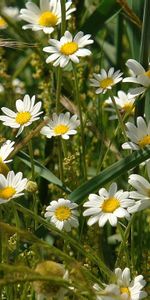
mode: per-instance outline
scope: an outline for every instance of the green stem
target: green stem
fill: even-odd
[[[147,71],[148,67],[149,52],[150,44],[150,6],[150,2],[149,0],[145,0],[144,4],[144,8],[143,21],[141,38],[140,51],[140,55],[139,60],[140,62]],[[139,101],[137,101],[135,113],[135,121],[138,116],[142,116],[144,115],[145,99],[139,99]]]
[[[126,141],[127,138],[126,137],[125,125],[124,125],[122,117],[120,113],[117,105],[115,101],[115,99],[111,91],[110,92],[110,96],[113,103],[114,107],[115,108],[119,123],[120,123],[120,126],[122,130],[122,132]]]
[[[80,101],[79,90],[78,83],[77,72],[76,68],[74,64],[72,64],[73,68],[74,79],[75,83],[75,92],[76,102],[78,107],[80,123],[81,133],[81,138],[82,154],[83,170],[84,179],[86,180],[87,178],[86,160],[85,141],[84,132],[84,128],[83,121],[81,105]]]
[[[30,139],[28,146],[30,158],[31,164],[32,179],[34,182],[35,178],[35,174],[34,163],[33,148],[32,146],[32,142]]]
[[[64,35],[64,33],[66,29],[66,0],[62,0],[60,1],[61,3],[61,35]]]
[[[61,88],[62,75],[62,71],[60,67],[60,65],[57,69],[57,81],[56,96],[56,112],[58,115],[59,111],[60,102]]]
[[[129,266],[130,266],[130,262],[128,250],[127,243],[127,241],[125,237],[125,232],[123,232],[121,225],[120,226],[119,221],[117,225],[118,229],[118,230],[121,236],[124,250],[124,252],[126,259],[126,265]]]
[[[58,152],[59,166],[60,180],[63,181],[63,161],[62,152],[61,137],[58,137]]]

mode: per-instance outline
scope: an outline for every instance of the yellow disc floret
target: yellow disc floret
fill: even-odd
[[[39,25],[47,27],[54,26],[56,25],[58,19],[56,15],[53,13],[49,11],[44,11],[46,12],[43,12],[39,18],[39,22],[38,20]]]
[[[55,126],[54,131],[55,135],[61,135],[66,133],[69,129],[69,127],[68,126],[63,124],[60,124]]]
[[[111,213],[115,211],[119,206],[120,208],[120,203],[118,199],[114,197],[111,197],[107,199],[103,202],[102,207],[102,211],[106,213]]]
[[[108,88],[108,87],[113,85],[114,84],[114,80],[113,79],[108,77],[109,78],[102,79],[100,82],[100,88],[104,88],[102,89]]]
[[[1,17],[0,18],[0,28],[6,28],[7,26],[7,24],[5,20]]]
[[[55,210],[55,214],[56,218],[60,221],[68,220],[70,218],[71,214],[71,209],[69,207],[65,206],[61,206],[59,207]]]
[[[146,136],[142,138],[142,139],[138,141],[139,146],[142,148],[147,145],[150,145],[150,135],[146,135]]]
[[[67,42],[69,43],[65,43],[62,47],[61,45],[60,51],[62,54],[67,55],[71,55],[75,53],[78,49],[78,44],[75,42]]]
[[[5,187],[1,189],[0,190],[0,198],[5,199],[3,200],[8,200],[8,199],[13,197],[13,196],[16,192],[16,191],[13,187],[9,186],[8,186],[6,187]]]
[[[150,78],[150,70],[148,70],[148,71],[143,74],[147,76]]]
[[[31,113],[29,112],[19,112],[18,114],[17,112],[16,121],[16,122],[20,124],[21,125],[23,125],[27,123],[31,118]]]
[[[128,296],[128,298],[129,300],[130,292],[128,287],[121,287],[120,289],[120,293],[123,294],[127,294]]]

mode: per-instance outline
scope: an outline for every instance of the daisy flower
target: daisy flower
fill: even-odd
[[[134,112],[134,108],[135,98],[130,94],[129,93],[127,94],[124,92],[120,90],[119,92],[118,90],[118,97],[114,96],[114,97],[116,104],[122,113],[130,113],[130,114]],[[105,101],[105,103],[113,106],[113,103],[110,97]]]
[[[91,86],[93,86],[97,88],[96,90],[96,94],[100,94],[101,93],[105,94],[107,90],[108,90],[112,89],[112,85],[113,86],[118,83],[118,82],[122,80],[122,77],[121,77],[123,73],[119,72],[121,71],[119,70],[115,72],[113,66],[112,69],[111,67],[107,73],[104,69],[102,69],[100,74],[99,74],[94,73],[93,76],[95,77],[90,80],[91,84]]]
[[[83,206],[89,208],[84,211],[83,216],[91,216],[88,221],[87,224],[90,226],[97,222],[98,222],[99,226],[103,227],[107,221],[113,226],[117,226],[117,219],[125,217],[127,219],[131,218],[127,210],[128,207],[133,205],[135,201],[130,199],[129,198],[129,192],[121,190],[117,190],[117,185],[116,183],[112,183],[108,192],[105,188],[101,188],[99,191],[99,195],[94,194],[90,194],[89,197],[89,201],[85,202]]]
[[[144,178],[144,177],[137,174],[133,174],[129,176],[129,181],[128,179],[129,184],[137,191],[131,191],[130,194],[130,198],[137,200],[133,206],[128,209],[128,210],[130,213],[134,213],[150,207],[150,182]],[[149,179],[150,179],[150,163],[149,161],[146,165]]]
[[[16,136],[17,137],[23,131],[24,127],[30,126],[29,125],[33,122],[39,119],[39,115],[43,112],[39,112],[39,111],[41,107],[41,102],[37,102],[35,105],[35,96],[34,96],[30,99],[29,95],[25,95],[22,101],[20,99],[16,101],[16,108],[17,112],[15,112],[5,107],[2,107],[1,109],[3,113],[5,113],[6,116],[1,115],[0,118],[1,121],[3,121],[3,124],[12,128],[19,128],[19,130]]]
[[[77,204],[65,199],[61,198],[57,200],[59,201],[52,201],[48,207],[46,209],[45,217],[48,218],[50,218],[50,221],[55,224],[56,227],[60,230],[64,229],[64,230],[68,232],[72,230],[70,229],[73,227],[77,228],[79,224],[77,216],[78,216],[78,211],[75,209],[79,206]]]
[[[98,284],[94,284],[94,286],[93,287],[96,292],[96,300],[113,300],[117,299],[119,300],[120,292],[119,288],[116,284],[104,285],[106,286],[105,289],[102,289]]]
[[[60,0],[40,0],[40,7],[30,1],[26,3],[26,9],[21,9],[20,14],[21,12],[20,18],[30,23],[24,26],[21,28],[26,29],[31,29],[34,31],[44,30],[42,31],[47,34],[51,34],[54,30],[54,27],[61,23],[61,5]],[[68,1],[65,5],[66,9],[66,20],[70,19],[71,15],[72,12],[76,10],[75,8],[70,8],[72,1]]]
[[[3,7],[2,9],[2,13],[3,13],[7,16],[12,18],[16,20],[17,18],[18,20],[19,10],[17,7]],[[6,21],[5,21],[3,17],[0,16],[0,29],[4,29],[8,27],[8,25]]]
[[[148,294],[144,291],[142,291],[143,287],[146,285],[146,281],[144,280],[142,275],[140,275],[136,276],[132,281],[130,275],[130,270],[129,268],[125,268],[123,271],[119,268],[116,268],[115,271],[116,278],[117,284],[119,287],[120,288],[121,300],[137,300],[145,298],[147,295]]]
[[[64,139],[69,139],[69,135],[73,135],[77,133],[78,132],[74,129],[78,126],[79,126],[80,122],[81,121],[77,120],[77,115],[73,115],[70,119],[70,113],[68,112],[67,111],[64,115],[62,112],[59,116],[55,113],[53,113],[52,121],[51,119],[48,124],[42,128],[41,133],[47,137],[47,138],[51,138],[53,136],[60,136]]]
[[[3,203],[5,203],[11,200],[11,199],[19,197],[25,193],[22,193],[22,191],[26,188],[27,180],[26,178],[22,179],[23,175],[22,172],[18,172],[16,175],[13,171],[10,171],[7,175],[7,177],[3,176],[5,175],[0,174],[0,204]]]
[[[150,86],[150,70],[146,71],[140,63],[133,59],[129,59],[126,64],[128,68],[129,68],[133,75],[134,76],[124,78],[123,81],[124,82],[130,82],[139,84],[142,86],[132,89],[129,91],[132,95],[137,96],[145,92]]]
[[[14,149],[13,145],[14,147],[14,142],[12,142],[9,140],[7,140],[0,148],[0,173],[1,173],[6,176],[7,175],[9,171],[9,167],[6,164],[12,161],[13,160],[6,160],[7,158],[13,150]]]
[[[142,117],[138,117],[137,120],[137,126],[130,122],[127,122],[125,125],[127,129],[127,131],[126,133],[131,142],[125,142],[123,145],[122,143],[122,148],[125,149],[139,150],[148,145],[150,145],[150,123],[149,121],[148,126],[145,121]]]
[[[52,54],[46,59],[46,63],[50,63],[54,61],[53,66],[57,67],[59,65],[63,68],[71,61],[74,63],[79,63],[79,57],[83,57],[91,55],[91,51],[83,47],[93,43],[94,41],[90,39],[90,34],[83,35],[85,34],[81,31],[76,34],[74,38],[73,38],[71,33],[68,31],[66,31],[59,41],[54,39],[50,39],[49,41],[51,45],[52,46],[44,47],[43,50],[44,51]]]

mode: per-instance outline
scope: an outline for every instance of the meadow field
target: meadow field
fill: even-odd
[[[149,299],[150,295],[150,82],[150,0],[145,0],[0,0],[0,7],[0,300],[132,300]]]

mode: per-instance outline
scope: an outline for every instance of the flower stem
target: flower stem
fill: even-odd
[[[66,1],[64,0],[59,1],[61,2],[61,35],[65,35],[64,34],[66,27]]]
[[[125,126],[123,122],[122,117],[117,106],[115,99],[111,91],[110,92],[110,96],[113,103],[114,107],[115,108],[119,123],[120,123],[120,126],[122,130],[122,132],[126,141],[126,138],[127,140],[126,135]]]
[[[83,171],[84,178],[86,181],[87,177],[86,160],[85,143],[84,130],[83,121],[81,105],[80,101],[79,90],[77,74],[77,72],[76,68],[74,64],[72,64],[73,68],[74,79],[75,83],[75,92],[76,102],[78,107],[80,123],[81,131],[81,137],[82,153]]]

